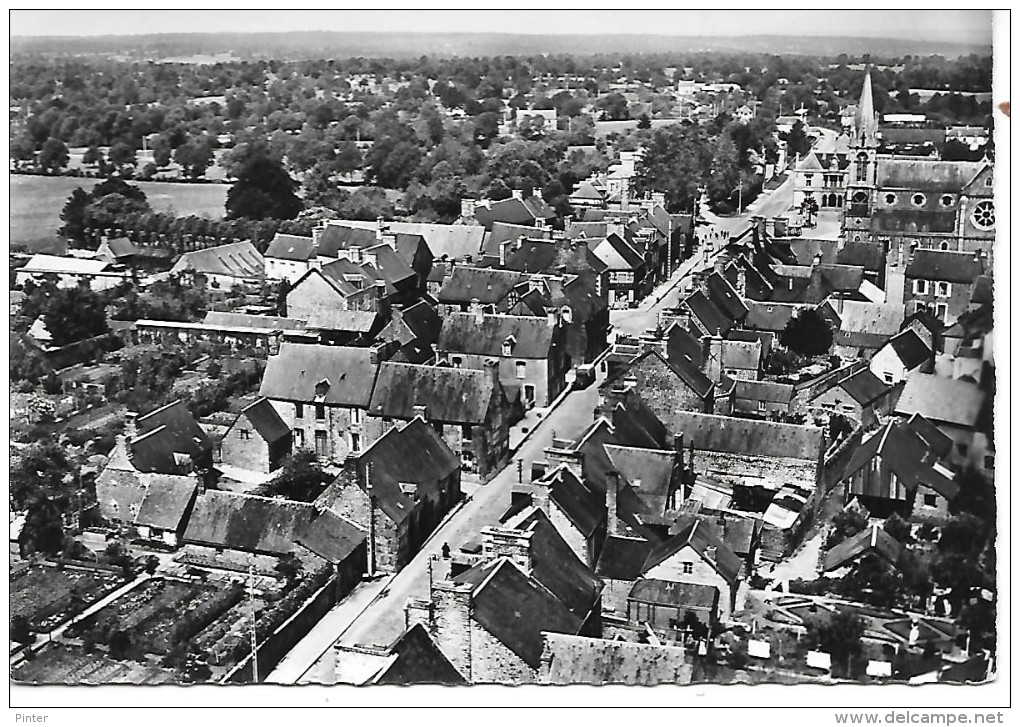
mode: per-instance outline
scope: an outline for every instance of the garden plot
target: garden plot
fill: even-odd
[[[24,616],[34,631],[45,633],[84,610],[123,583],[123,579],[111,573],[66,568],[62,569],[53,566],[41,565],[32,567],[17,575],[10,585],[11,617]]]

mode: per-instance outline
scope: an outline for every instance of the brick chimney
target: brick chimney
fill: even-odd
[[[432,609],[433,605],[430,601],[416,598],[409,598],[405,606],[405,630],[420,622],[430,633],[434,630]]]
[[[486,558],[497,557],[507,557],[526,573],[530,575],[533,569],[532,540],[534,533],[530,531],[499,527],[487,526],[482,528],[480,532],[483,540],[483,552]]]
[[[667,501],[667,508],[674,509],[687,498],[687,494],[683,485],[684,458],[683,445],[683,433],[678,433],[673,435],[673,462],[668,494]]]
[[[721,336],[715,335],[713,336],[707,336],[703,338],[704,354],[704,371],[710,380],[717,383],[721,381],[723,370],[723,340]]]
[[[559,315],[558,311],[554,309],[548,312],[546,317],[547,323],[548,328],[554,328],[558,325],[559,321]]]
[[[477,298],[473,298],[470,303],[470,311],[474,316],[476,325],[482,325],[484,318],[484,311],[482,306]]]
[[[506,266],[506,257],[507,251],[512,243],[510,240],[504,240],[499,243],[499,265],[501,268]]]
[[[620,533],[620,527],[617,510],[617,499],[619,483],[619,472],[611,471],[606,474],[606,501],[607,535],[616,535]]]
[[[465,198],[461,198],[461,216],[470,218],[474,216],[474,211],[476,204],[476,200]]]
[[[126,411],[124,417],[124,427],[123,434],[129,442],[137,436],[137,425],[138,413],[133,411]]]
[[[412,407],[414,414],[414,418],[420,418],[424,421],[427,421],[426,412],[427,414],[427,407],[424,405],[415,405]]]
[[[499,370],[499,363],[497,359],[489,358],[484,363],[484,369],[489,375],[492,380],[497,383],[500,383]]]
[[[747,299],[747,272],[745,266],[742,264],[738,264],[736,274],[736,291],[741,299]]]

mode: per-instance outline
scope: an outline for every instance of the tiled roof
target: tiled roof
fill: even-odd
[[[735,379],[734,396],[738,399],[759,402],[771,402],[783,404],[789,404],[792,400],[794,392],[794,385],[773,382]]]
[[[616,233],[611,233],[601,241],[594,241],[588,244],[591,250],[607,265],[610,270],[636,270],[645,262],[639,252],[621,236]]]
[[[269,357],[259,392],[261,396],[272,399],[302,402],[320,401],[324,404],[364,408],[368,406],[377,369],[369,349],[283,342],[277,355]],[[321,382],[326,382],[323,393],[317,395],[317,388]]]
[[[620,475],[623,481],[630,486],[651,513],[661,515],[665,513],[676,462],[676,455],[673,451],[630,447],[608,444],[604,445],[611,465]]]
[[[506,199],[475,206],[474,211],[474,218],[487,229],[491,229],[495,222],[503,222],[511,224],[533,224],[539,220],[549,220],[555,218],[555,213],[539,198],[533,196],[525,200],[510,197]]]
[[[381,317],[378,313],[371,311],[332,309],[319,309],[311,312],[308,317],[307,328],[314,330],[341,331],[365,334],[370,333],[376,324],[380,322]]]
[[[953,440],[928,419],[918,413],[913,413],[906,423],[928,446],[936,455],[940,459],[947,457],[953,448]]]
[[[457,353],[502,357],[505,342],[511,342],[510,356],[529,359],[548,359],[556,345],[556,328],[549,325],[547,319],[533,316],[516,316],[497,314],[483,314],[481,321],[472,313],[451,313],[444,317],[437,347],[439,351]]]
[[[642,575],[644,563],[658,542],[651,542],[641,537],[634,537],[611,535],[605,540],[596,569],[596,574],[602,578],[626,581],[634,581]]]
[[[710,299],[717,308],[732,321],[740,321],[748,314],[748,308],[737,293],[733,286],[718,272],[714,272],[709,276],[708,281]]]
[[[659,365],[674,373],[689,388],[701,398],[706,398],[712,391],[713,383],[694,363],[691,359],[680,356],[675,364],[666,359],[658,351],[653,349],[642,354],[631,363],[631,367],[641,366],[644,361],[657,361]]]
[[[670,324],[667,334],[667,359],[675,368],[679,361],[685,361],[699,370],[703,361],[703,350],[699,340],[700,336],[694,333],[688,328],[682,328],[678,323]]]
[[[498,258],[500,250],[501,243],[505,242],[516,243],[522,237],[533,239],[550,239],[552,235],[552,228],[537,228],[533,226],[513,224],[502,222],[494,222],[491,231],[486,233],[482,248],[483,254]]]
[[[212,442],[182,401],[178,400],[137,418],[136,425],[138,436],[130,442],[132,462],[138,470],[171,474],[179,473],[174,463],[174,453],[188,454],[196,463],[204,459],[212,450]]]
[[[441,684],[446,685],[465,684],[466,680],[454,666],[435,643],[422,623],[414,623],[392,644],[389,650],[391,657],[384,668],[372,679],[371,684],[405,686],[411,684]]]
[[[871,224],[872,230],[882,233],[951,233],[955,231],[957,217],[955,211],[951,210],[880,209],[876,209],[871,216]]]
[[[838,385],[860,405],[867,406],[883,396],[889,393],[889,387],[883,382],[868,368],[864,368],[839,381]]]
[[[501,388],[488,371],[394,363],[390,361],[381,364],[369,407],[370,413],[377,416],[410,419],[414,416],[414,405],[425,406],[427,419],[431,421],[466,424],[483,424],[493,396]]]
[[[756,370],[760,367],[762,360],[762,349],[760,341],[749,342],[727,339],[722,342],[722,366],[727,369],[732,368],[747,370]]]

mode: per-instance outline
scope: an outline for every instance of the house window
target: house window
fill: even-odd
[[[686,561],[682,563],[682,574],[693,574],[693,562]]]
[[[766,411],[766,402],[762,401],[759,401],[757,405],[758,411],[760,413],[765,413]]]
[[[924,505],[928,507],[937,507],[937,499],[936,495],[932,494],[925,494],[923,497]]]
[[[325,457],[328,455],[327,446],[327,433],[322,430],[315,430],[315,454],[320,457]]]
[[[303,448],[305,443],[304,442],[304,430],[295,428],[293,431],[293,437],[294,443],[297,448]]]
[[[350,438],[351,442],[350,447],[352,451],[356,452],[360,450],[360,435],[355,432],[350,433]]]
[[[462,425],[461,429],[462,435],[462,440],[472,440],[472,429],[471,425]]]
[[[951,248],[948,242],[943,242],[941,243],[940,244],[940,250],[947,251]]]
[[[915,206],[920,207],[924,205],[926,201],[925,195],[920,193],[915,193],[911,199],[912,202]]]
[[[502,356],[510,356],[516,343],[516,339],[512,336],[510,336],[502,343]]]
[[[950,292],[951,288],[949,283],[940,281],[936,283],[936,288],[935,293],[937,297],[950,297]]]
[[[526,378],[526,361],[517,361],[515,365],[515,371],[517,379],[522,379]]]
[[[957,444],[957,449],[958,453],[962,456],[966,456],[968,452],[968,444],[961,442]]]
[[[350,411],[350,419],[352,424],[360,424],[362,419],[362,413],[360,409],[356,407],[352,407]]]
[[[808,186],[812,186],[813,182],[813,175],[811,174],[806,174],[804,178],[805,185]]]
[[[303,419],[303,403],[295,403],[295,419]]]
[[[242,427],[239,431],[239,438],[242,440],[250,440],[250,430]]]
[[[525,398],[528,402],[533,403],[535,402],[535,387],[532,385],[524,385],[524,392]]]
[[[451,357],[451,363],[452,367],[458,369],[462,367],[462,357]]]
[[[315,404],[315,418],[317,421],[321,421],[325,419],[325,406],[321,404]]]
[[[928,281],[926,280],[915,279],[913,282],[913,293],[916,295],[928,295]]]
[[[943,303],[938,303],[935,307],[935,317],[944,322],[945,322],[948,314],[948,308],[947,304]]]
[[[892,384],[893,382],[893,374],[886,371],[883,375],[884,382],[888,384]]]

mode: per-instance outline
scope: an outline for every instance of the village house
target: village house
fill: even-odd
[[[337,601],[359,582],[366,569],[366,534],[356,526],[333,512],[310,503],[214,490],[208,490],[198,496],[183,536],[184,547],[179,557],[180,562],[246,573],[251,567],[259,574],[279,577],[275,568],[281,558],[293,556],[300,560],[305,571],[311,572],[328,563],[334,567]]]
[[[32,256],[26,264],[15,270],[15,285],[22,288],[29,280],[38,285],[49,279],[54,280],[58,288],[70,288],[85,283],[94,291],[106,290],[132,280],[132,275],[123,269],[102,259],[91,259],[40,254]]]
[[[684,358],[672,363],[656,350],[649,350],[634,359],[612,380],[607,380],[600,389],[601,411],[610,411],[616,406],[619,391],[629,388],[639,391],[643,400],[668,427],[674,430],[671,423],[676,413],[682,411],[712,412],[713,408],[715,384],[691,361]]]
[[[498,362],[494,360],[486,363],[483,370],[386,362],[380,365],[368,408],[370,425],[376,429],[397,421],[409,421],[420,415],[439,432],[450,447],[461,459],[462,473],[488,479],[505,466],[509,449],[510,403],[500,382]]]
[[[607,268],[608,276],[607,300],[610,308],[620,308],[631,307],[649,295],[654,285],[654,275],[650,266],[641,253],[620,234],[614,232],[601,239],[595,239],[588,242],[588,247]]]
[[[905,423],[891,421],[868,437],[857,447],[845,468],[841,479],[844,489],[844,501],[848,503],[855,499],[875,517],[887,517],[895,513],[911,521],[928,522],[941,522],[949,516],[949,504],[958,494],[959,488],[952,471],[939,462],[939,456],[913,428]]]
[[[414,684],[462,685],[467,681],[441,651],[421,622],[413,624],[388,647],[348,646],[338,641],[335,645],[335,684],[404,686]]]
[[[387,359],[397,362],[420,364],[433,363],[435,356],[435,346],[438,342],[442,324],[442,320],[431,305],[424,299],[409,306],[396,306],[391,310],[390,319],[375,337],[385,348],[394,348],[394,353]]]
[[[896,567],[903,552],[903,546],[878,524],[873,524],[822,553],[821,560],[821,572],[827,573],[847,567],[868,555],[873,554]]]
[[[693,668],[684,648],[673,645],[646,643],[543,632],[544,643],[539,680],[540,684],[565,685],[575,684],[592,685],[621,685],[644,686],[689,684],[692,678]]]
[[[280,467],[284,458],[292,451],[292,430],[281,417],[268,399],[262,398],[242,409],[219,441],[219,461],[233,467],[264,473],[272,472]]]
[[[835,309],[841,321],[840,328],[834,332],[833,353],[845,359],[870,358],[894,336],[900,332],[904,319],[904,310],[903,305],[895,303],[878,304],[866,302],[835,300]]]
[[[558,312],[550,312],[545,318],[483,313],[480,307],[470,313],[450,313],[443,318],[440,336],[437,346],[437,357],[455,368],[483,369],[488,360],[497,360],[501,384],[507,392],[519,390],[525,406],[549,407],[566,386],[565,377],[568,366],[565,342],[565,330],[560,323]]]
[[[410,561],[445,515],[460,499],[460,460],[432,427],[419,416],[404,425],[391,428],[362,453],[351,455],[339,475],[315,502],[327,508],[357,525],[368,534],[368,568],[370,573],[398,571]]]
[[[424,239],[435,261],[446,261],[462,263],[472,263],[478,259],[486,231],[480,224],[442,224],[418,222],[387,221],[383,223],[387,233],[396,237],[402,235],[418,235]],[[326,224],[377,231],[380,226],[380,221],[346,220],[335,220]],[[404,259],[417,270],[412,260]]]
[[[266,267],[264,258],[250,241],[242,241],[184,253],[171,268],[170,273],[181,275],[182,279],[198,283],[202,281],[211,288],[229,289],[237,285],[260,285],[266,277]]]
[[[366,418],[379,363],[378,351],[373,348],[360,348],[283,342],[277,355],[269,356],[259,394],[271,401],[274,409],[293,434],[292,449],[309,449],[324,461],[342,463],[351,452],[358,452],[366,445],[374,431]]]
[[[977,383],[964,379],[951,379],[926,373],[912,373],[907,378],[902,392],[894,407],[894,414],[903,417],[919,415],[929,421],[952,440],[954,445],[950,460],[956,466],[962,468],[969,463],[986,472],[994,470],[994,442],[991,432],[991,408],[986,393]]]
[[[907,315],[920,310],[927,310],[946,325],[952,325],[969,307],[973,287],[977,278],[985,272],[985,259],[978,253],[955,252],[951,250],[919,249],[912,254],[904,272],[904,287],[903,300]]]
[[[606,520],[603,496],[589,488],[582,479],[581,473],[566,464],[561,464],[532,482],[524,491],[528,503],[534,505],[542,510],[577,557],[589,567],[594,568],[606,533]]]
[[[934,352],[913,328],[907,328],[893,336],[875,353],[870,362],[870,370],[883,382],[888,385],[898,384],[906,379],[911,372],[930,373],[934,367]]]
[[[733,379],[731,412],[733,416],[740,416],[763,419],[776,419],[791,413],[794,390],[793,385],[770,381]]]
[[[502,223],[535,227],[543,227],[556,219],[556,213],[536,194],[525,199],[517,189],[513,196],[499,201],[484,200],[480,202],[465,200],[461,203],[465,211],[470,211],[468,217],[473,219],[487,230],[492,230],[495,223]]]
[[[540,509],[530,507],[499,527],[482,528],[482,552],[477,564],[446,581],[432,582],[428,601],[409,601],[407,608],[407,623],[424,622],[445,655],[470,683],[520,684],[537,682],[543,649],[543,631],[600,637],[601,633],[601,583],[583,563],[576,558]]]
[[[334,311],[378,311],[384,308],[384,300],[388,299],[384,281],[365,278],[360,269],[350,271],[350,263],[337,261],[320,268],[314,268],[305,272],[294,281],[286,295],[287,313],[289,317],[306,320],[316,315]]]
[[[841,369],[837,376],[830,376],[823,385],[815,390],[805,404],[809,411],[830,414],[839,414],[865,426],[870,429],[878,425],[879,417],[891,413],[891,399],[892,389],[867,367],[852,371]]]
[[[439,315],[444,316],[452,312],[468,312],[476,302],[488,313],[507,313],[519,301],[521,293],[518,287],[529,279],[526,274],[516,271],[466,266],[455,266],[444,283],[437,297]]]

